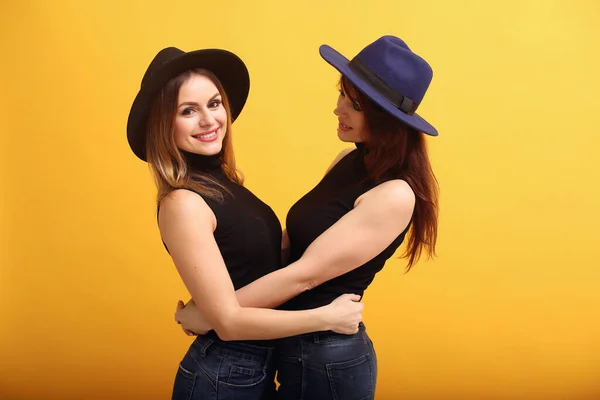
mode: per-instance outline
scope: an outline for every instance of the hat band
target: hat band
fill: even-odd
[[[386,99],[397,108],[401,111],[409,115],[413,115],[418,107],[418,103],[415,102],[402,94],[390,86],[372,71],[357,57],[355,57],[350,61],[348,65],[351,70],[362,79],[371,85],[373,89]]]

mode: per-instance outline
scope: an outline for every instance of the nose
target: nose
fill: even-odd
[[[339,102],[338,104],[334,110],[335,111],[333,111],[335,115],[339,117],[340,115],[340,107]]]
[[[203,127],[210,127],[214,126],[215,121],[214,117],[210,111],[205,109],[205,110],[201,111],[199,121],[198,121],[200,126]]]
[[[344,115],[347,114],[349,99],[348,101],[346,97],[339,96],[336,107],[334,110],[334,114],[339,117]]]

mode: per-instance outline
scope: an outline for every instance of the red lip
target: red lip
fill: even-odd
[[[342,131],[346,132],[352,129],[353,128],[343,124],[340,120],[338,124],[338,129],[342,130]]]
[[[198,138],[200,136],[201,136],[213,133],[217,131],[219,129],[217,128],[207,131],[192,135],[193,137]]]
[[[219,138],[219,134],[217,132],[219,128],[215,129],[194,135],[192,135],[193,138],[201,142],[205,142],[206,143],[215,141]],[[209,138],[204,138],[203,136],[207,135],[211,135],[209,134],[214,134],[214,136]]]

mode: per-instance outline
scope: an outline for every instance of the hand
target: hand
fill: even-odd
[[[175,320],[182,325],[182,328],[186,334],[190,336],[195,335],[204,334],[212,329],[212,327],[205,319],[197,308],[192,298],[186,305],[180,300],[178,301],[175,316]]]
[[[357,333],[359,329],[358,325],[362,320],[362,312],[365,306],[360,302],[361,296],[354,294],[345,294],[340,296],[331,303],[325,307],[329,313],[327,318],[331,325],[331,330],[337,333],[346,334],[348,335]]]
[[[179,300],[177,304],[176,312],[175,315],[175,319],[178,324],[182,324],[177,320],[177,312],[182,309],[184,309],[186,305],[184,305],[183,301]],[[182,326],[182,329],[186,335],[191,336],[197,335],[196,333],[186,329]],[[194,300],[190,300],[191,303]]]

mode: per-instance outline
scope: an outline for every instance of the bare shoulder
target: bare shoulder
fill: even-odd
[[[204,221],[216,224],[216,219],[212,211],[204,199],[198,194],[192,191],[184,189],[177,189],[172,191],[164,197],[160,203],[159,220],[159,226],[166,228],[175,225],[184,225],[192,223],[200,223]]]
[[[197,208],[202,208],[202,206],[208,207],[208,206],[202,197],[193,191],[184,189],[176,189],[167,194],[162,200],[160,204],[161,211],[170,212],[175,212],[196,211]]]
[[[338,162],[355,149],[356,148],[345,148],[347,149],[343,149],[335,158],[331,164],[328,168],[325,174],[326,175]]]
[[[415,195],[411,187],[406,181],[399,179],[395,179],[380,184],[360,196],[357,200],[355,206],[362,202],[380,210],[385,212],[404,213],[412,213],[415,203]]]

